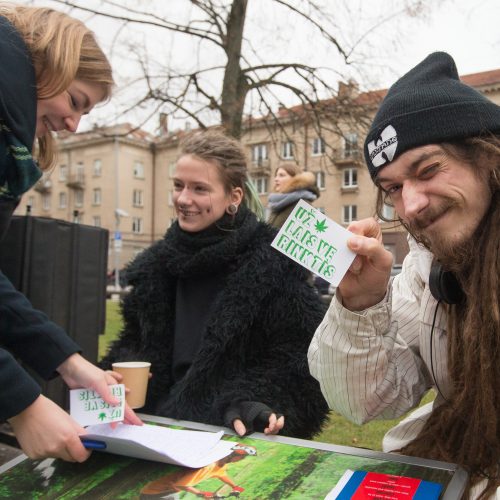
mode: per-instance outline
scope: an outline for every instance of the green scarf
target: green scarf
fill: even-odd
[[[35,73],[29,52],[21,36],[10,22],[4,17],[0,15],[0,168],[0,200],[18,200],[21,195],[33,186],[43,173],[32,158],[31,151],[33,145],[36,127],[36,116],[37,102]]]
[[[21,195],[32,187],[42,176],[42,172],[33,159],[32,155],[29,148],[21,143],[19,139],[14,135],[9,127],[0,119],[0,156],[1,160],[0,189],[0,199],[12,199],[17,200]]]

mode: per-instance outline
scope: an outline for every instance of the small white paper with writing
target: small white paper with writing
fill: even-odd
[[[356,255],[347,246],[347,239],[353,234],[301,199],[291,213],[272,242],[271,246],[301,265],[336,286],[340,283]]]
[[[229,455],[236,443],[227,441],[222,441],[223,431],[213,432],[171,429],[163,426],[146,424],[139,426],[120,424],[114,429],[109,426],[98,425],[87,427],[87,433],[83,438],[106,442],[106,447],[104,451],[126,456],[195,468],[203,467]]]
[[[119,405],[113,406],[105,402],[98,393],[90,389],[76,389],[70,390],[70,415],[82,426],[115,422],[119,422],[124,420],[125,399],[125,388],[124,384],[109,385],[112,394],[121,401]]]

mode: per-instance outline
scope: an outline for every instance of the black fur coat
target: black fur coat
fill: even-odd
[[[215,228],[199,233],[186,233],[175,223],[167,232],[164,238],[140,254],[129,267],[127,276],[133,288],[121,303],[125,327],[101,364],[106,368],[115,360],[147,360],[151,362],[153,377],[150,382],[146,406],[142,411],[168,417],[220,425],[224,424],[224,413],[232,403],[239,401],[259,401],[285,416],[285,425],[281,433],[306,439],[318,432],[327,415],[328,409],[317,382],[308,372],[307,349],[316,328],[324,315],[325,309],[312,287],[306,281],[308,272],[270,246],[276,231],[264,223],[259,223],[251,212],[241,209],[237,216],[236,229],[232,231],[220,231]],[[201,344],[192,364],[184,377],[175,384],[172,374],[176,278],[198,276],[219,269],[230,269],[225,286],[214,301]]]

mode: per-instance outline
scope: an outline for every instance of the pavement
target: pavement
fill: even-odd
[[[22,453],[22,451],[18,448],[13,447],[2,443],[0,443],[0,466],[9,461],[13,459]]]
[[[22,453],[21,449],[17,446],[17,442],[8,424],[0,424],[0,466],[7,462],[11,460]]]

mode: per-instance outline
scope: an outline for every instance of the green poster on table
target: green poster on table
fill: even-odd
[[[0,498],[19,499],[136,499],[161,498],[193,500],[197,498],[286,499],[324,499],[348,469],[411,477],[440,484],[447,495],[442,498],[458,498],[465,481],[463,473],[457,475],[457,468],[449,464],[418,459],[277,436],[240,437],[226,435],[222,438],[233,443],[231,455],[200,469],[193,469],[94,451],[90,459],[82,464],[75,464],[53,459],[37,460],[24,460],[13,466],[7,465],[0,469]],[[150,417],[158,426],[173,420]],[[214,430],[214,427],[191,424],[193,428],[206,427],[201,430]]]

